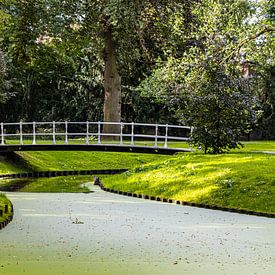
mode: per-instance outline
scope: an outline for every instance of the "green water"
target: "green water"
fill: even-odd
[[[166,204],[122,196],[104,192],[97,187],[92,186],[92,193],[29,193],[20,192],[6,193],[14,205],[15,213],[13,222],[0,232],[0,275],[27,274],[151,274],[262,274],[272,274],[275,238],[274,234],[275,226],[274,219],[263,218],[182,206],[174,204]]]

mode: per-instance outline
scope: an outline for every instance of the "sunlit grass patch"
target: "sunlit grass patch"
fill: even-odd
[[[120,190],[170,198],[174,199],[200,203],[204,203],[267,212],[275,213],[275,155],[252,153],[213,155],[207,155],[196,153],[192,154],[180,154],[165,161],[157,161],[132,170],[122,175],[117,175],[112,178],[106,178],[103,182],[107,185],[105,186]]]
[[[2,158],[0,164],[0,173],[26,171],[30,168],[37,171],[54,170],[83,170],[129,168],[129,172],[119,175],[103,177],[105,186],[120,190],[200,203],[214,204],[222,206],[275,213],[275,155],[262,153],[262,151],[270,151],[275,150],[275,142],[253,142],[245,144],[245,149],[235,150],[227,154],[215,155],[206,155],[199,152],[191,153],[181,153],[171,156],[129,153],[93,152],[23,152],[17,153],[24,161],[27,166],[22,167]],[[79,187],[81,183],[80,177],[61,179],[59,185],[54,183],[55,179],[42,179],[29,185],[28,189],[22,189],[22,191],[35,192],[83,192],[84,189]]]

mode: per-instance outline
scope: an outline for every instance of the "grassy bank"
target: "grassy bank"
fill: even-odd
[[[2,218],[0,215],[0,222],[1,222],[7,219],[11,214],[11,203],[8,199],[4,194],[0,193],[0,209],[3,210],[3,214]],[[5,205],[8,205],[8,213],[5,213],[4,208],[5,210]]]
[[[234,150],[230,153],[219,155],[205,155],[200,152],[180,154],[173,156],[168,156],[128,153],[94,152],[21,152],[16,154],[16,161],[2,158],[0,164],[0,173],[27,171],[32,170],[36,171],[55,170],[82,170],[128,168],[130,172],[113,176],[104,176],[103,183],[108,187],[120,190],[193,202],[212,204],[223,206],[271,213],[275,213],[275,155],[262,153],[265,151],[275,151],[275,142],[270,141],[262,142],[247,142],[242,150]],[[88,192],[87,186],[80,184],[93,181],[92,177],[59,177],[57,178],[35,180],[27,183],[21,180],[22,185],[21,191],[30,192]],[[2,181],[2,186],[7,183]]]
[[[26,171],[28,170],[23,168],[25,167],[21,167],[9,159],[8,159],[5,157],[0,155],[0,174],[11,173],[17,173]]]
[[[105,186],[119,190],[169,198],[193,202],[219,205],[220,206],[237,208],[271,213],[275,213],[275,155],[259,153],[250,153],[244,150],[237,153],[233,153],[221,155],[205,155],[196,153],[190,154],[180,154],[164,161],[156,161],[138,168],[133,169],[129,172],[104,179]]]
[[[90,192],[89,188],[93,182],[93,176],[65,176],[49,178],[33,178],[27,179],[29,178],[22,179],[2,180],[0,187],[0,190],[12,191],[21,192],[39,192],[58,193],[62,193],[66,192],[71,193],[86,193]]]
[[[55,152],[48,151],[46,152],[17,152],[14,159],[12,160],[8,158],[1,157],[0,162],[0,174],[7,173],[25,172],[30,170],[37,171],[72,170],[84,170],[107,169],[132,168],[150,162],[157,160],[163,160],[167,158],[167,156],[146,154],[130,153],[97,152],[78,152],[74,151],[70,152]]]
[[[67,170],[85,170],[108,169],[131,168],[139,166],[143,164],[158,160],[165,160],[168,156],[146,154],[128,153],[96,152],[52,152],[49,151],[45,152],[18,152],[5,157],[2,156],[0,160],[0,174],[25,172],[30,171],[44,171]],[[93,182],[93,176],[70,176],[68,177],[43,178],[35,179],[24,179],[2,180],[0,186],[0,190],[24,192],[89,192],[89,189],[85,183]]]

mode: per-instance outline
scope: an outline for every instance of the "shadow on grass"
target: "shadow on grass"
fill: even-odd
[[[13,166],[13,167],[21,169],[24,171],[29,172],[33,172],[37,170],[27,161],[25,159],[15,152],[4,152],[6,153],[1,153],[1,156],[3,156],[5,161]]]
[[[0,191],[13,192],[19,191],[26,186],[32,182],[32,179],[14,179],[12,180],[5,180],[3,184],[2,182],[0,185]]]
[[[127,174],[116,176],[107,182],[108,187],[124,191],[134,192],[143,194],[199,203],[211,204],[220,206],[238,208],[271,213],[275,213],[275,205],[274,201],[275,191],[275,178],[274,173],[275,157],[261,154],[252,155],[228,155],[204,156],[195,154],[192,156],[179,156],[170,160],[136,169]]]

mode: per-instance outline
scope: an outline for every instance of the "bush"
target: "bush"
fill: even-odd
[[[226,71],[221,65],[216,65],[206,64],[203,71],[196,75],[196,82],[192,83],[193,89],[186,96],[186,107],[182,111],[182,115],[187,118],[186,123],[193,126],[194,130],[192,136],[192,143],[203,148],[206,153],[220,153],[227,150],[239,147],[241,144],[239,141],[242,134],[249,131],[256,118],[256,111],[257,103],[256,99],[249,90],[249,85],[240,77],[231,72]]]

